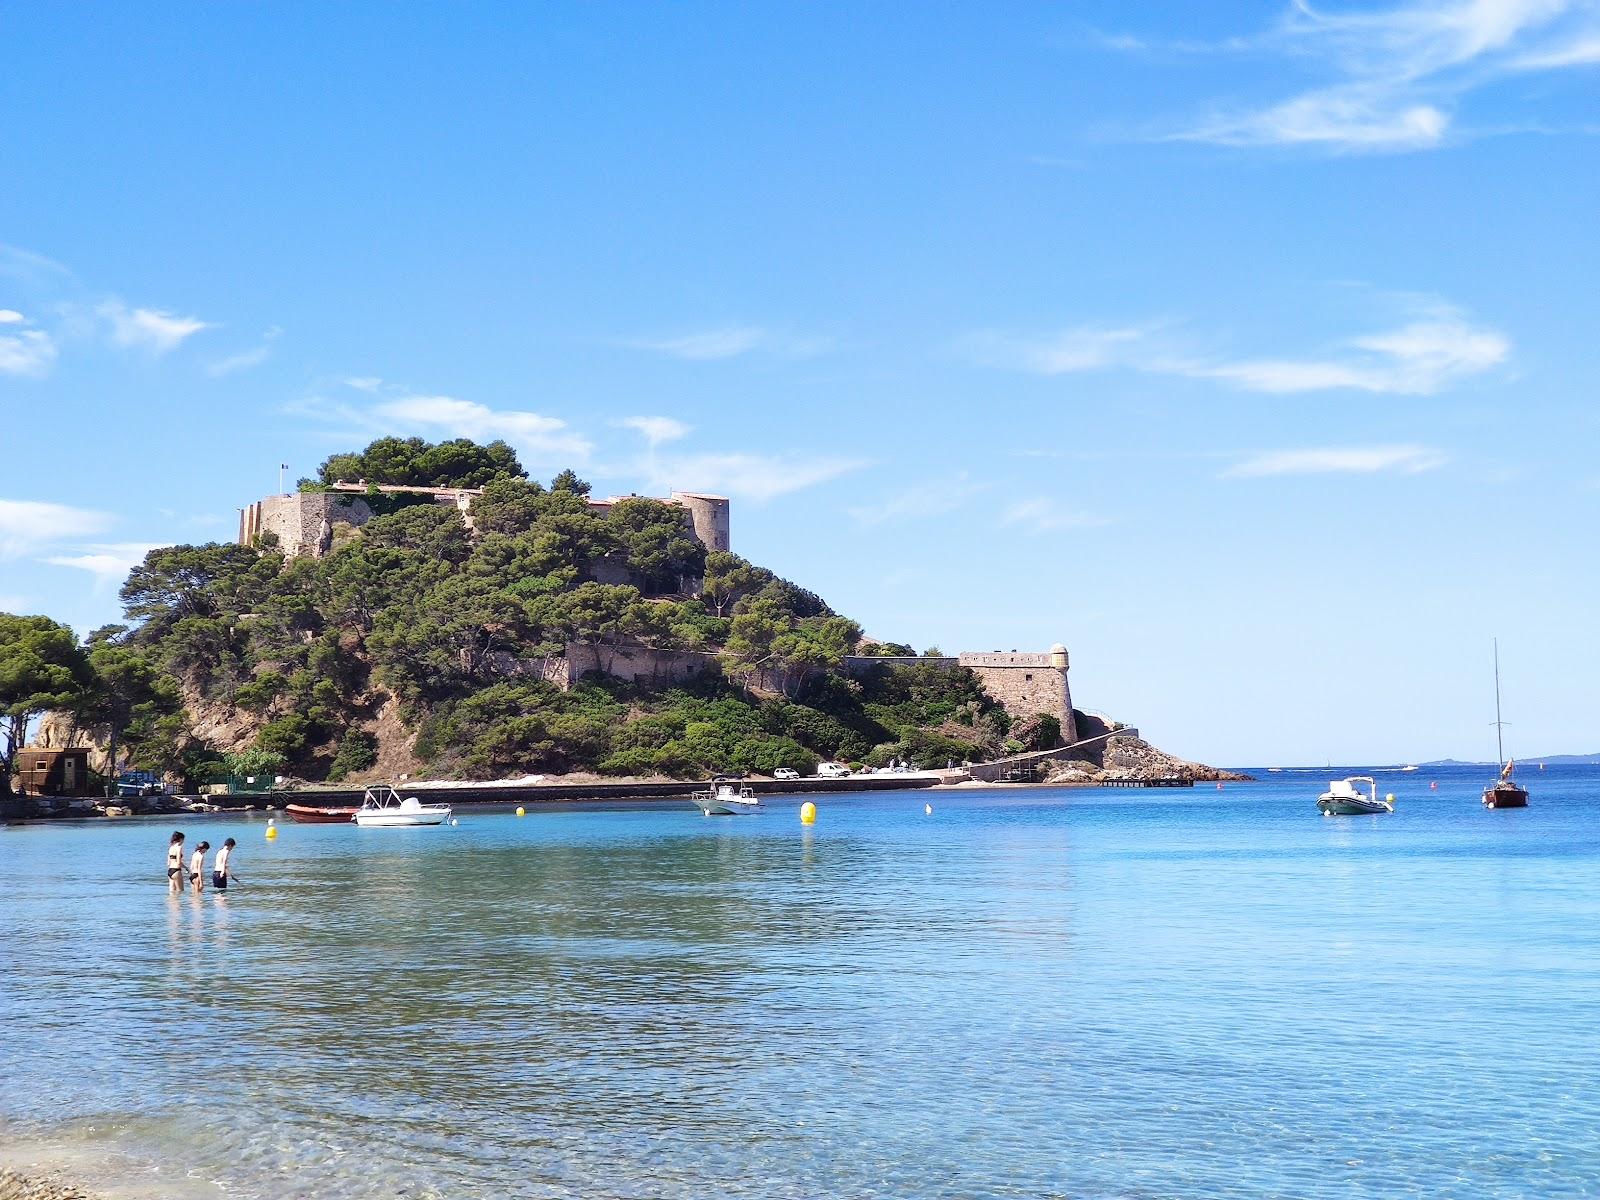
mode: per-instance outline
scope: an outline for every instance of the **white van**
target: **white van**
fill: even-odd
[[[816,775],[820,778],[838,778],[851,776],[851,771],[847,766],[834,762],[822,762],[817,766]]]

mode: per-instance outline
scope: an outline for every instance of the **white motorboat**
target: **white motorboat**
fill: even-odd
[[[401,798],[392,786],[380,785],[365,789],[362,805],[353,818],[358,825],[377,827],[400,827],[438,825],[450,818],[452,810],[448,804],[424,804],[414,797]]]
[[[691,800],[706,816],[719,815],[737,815],[753,813],[760,810],[762,804],[749,787],[730,781],[714,781],[706,790],[691,792]]]
[[[1392,797],[1381,800],[1377,796],[1375,779],[1368,777],[1351,777],[1341,780],[1330,781],[1329,790],[1318,797],[1317,806],[1324,816],[1339,815],[1356,815],[1392,812],[1394,807]],[[1360,788],[1361,783],[1367,785],[1368,790],[1364,795]]]

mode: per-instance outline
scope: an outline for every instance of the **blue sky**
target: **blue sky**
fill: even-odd
[[[117,615],[116,583],[148,545],[231,537],[238,507],[275,489],[280,460],[296,475],[381,433],[507,438],[538,475],[574,465],[602,492],[699,488],[733,495],[735,549],[819,591],[877,636],[951,650],[1071,647],[1076,702],[1133,722],[1166,748],[1227,764],[1492,757],[1489,638],[1501,637],[1513,748],[1526,753],[1600,749],[1594,536],[1600,501],[1599,339],[1600,7],[1568,0],[1453,0],[1418,4],[1003,5],[0,6],[0,608],[47,612],[85,631]]]

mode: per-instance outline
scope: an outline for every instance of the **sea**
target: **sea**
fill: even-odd
[[[266,838],[268,814],[10,825],[0,829],[0,1158],[61,1164],[113,1196],[268,1198],[685,1197],[1571,1197],[1600,1195],[1600,767],[1524,765],[1530,807],[1488,812],[1478,800],[1492,768],[1259,770],[1257,782],[1179,789],[961,789],[819,797],[815,825],[801,823],[798,797],[753,816],[706,818],[687,803],[459,812],[459,825],[418,830],[282,824]],[[168,896],[163,861],[172,828],[214,844],[235,836],[240,884],[226,894]],[[1370,772],[1397,801],[1392,815],[1323,818],[1314,803],[1330,777]]]

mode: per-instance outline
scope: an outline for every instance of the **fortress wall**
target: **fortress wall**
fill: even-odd
[[[338,524],[359,527],[375,515],[362,497],[365,485],[334,485],[334,491],[269,496],[241,509],[238,534],[239,544],[250,545],[264,532],[275,533],[286,556],[326,554],[331,526]],[[711,552],[731,550],[730,501],[724,497],[688,492],[674,492],[664,502],[681,508],[688,531]],[[428,495],[436,503],[457,508],[470,531],[473,527],[472,503],[482,489],[375,485],[383,493]],[[588,501],[591,510],[603,516],[620,497]]]
[[[660,650],[634,645],[612,647],[569,643],[565,651],[565,672],[559,672],[556,681],[564,689],[568,688],[586,673],[599,672],[629,682],[643,680],[660,683],[686,680],[715,665],[718,657],[709,652]]]
[[[358,527],[373,517],[372,509],[360,498],[329,493],[294,493],[267,497],[249,506],[241,516],[240,537],[241,544],[250,544],[263,533],[276,534],[283,554],[290,557],[305,555],[319,556],[326,552],[333,525],[341,524]]]

